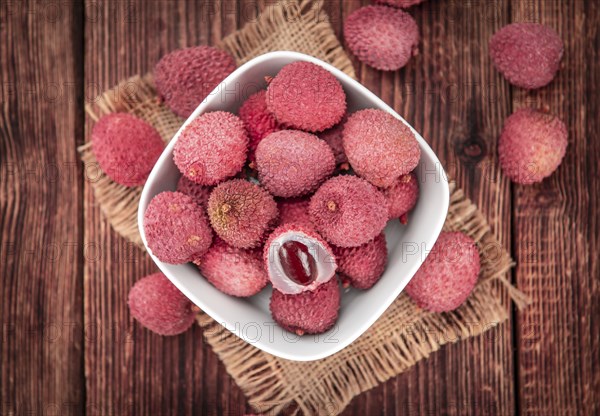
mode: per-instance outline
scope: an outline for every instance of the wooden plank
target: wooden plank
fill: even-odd
[[[574,1],[570,2],[542,1],[534,3],[514,0],[512,7],[512,21],[533,21],[550,25],[560,34],[565,43],[563,66],[555,80],[548,86],[538,91],[528,92],[513,88],[513,108],[546,106],[566,123],[569,133],[569,146],[563,163],[551,177],[534,186],[514,186],[514,248],[519,264],[516,270],[516,279],[520,288],[532,297],[533,303],[518,316],[518,376],[520,413],[528,415],[570,414],[598,414],[600,397],[598,363],[600,355],[598,324],[594,321],[599,316],[598,257],[598,181],[594,178],[600,154],[600,144],[598,140],[598,76],[600,69],[598,50],[598,28],[600,24],[600,11],[597,2]]]
[[[130,317],[127,307],[127,293],[136,280],[156,270],[151,260],[138,249],[128,244],[111,230],[95,203],[91,187],[85,183],[85,242],[100,247],[104,253],[95,260],[86,262],[85,273],[85,310],[86,324],[102,331],[92,342],[86,342],[85,365],[88,409],[97,410],[96,414],[242,414],[247,410],[244,397],[210,348],[204,344],[200,328],[196,326],[185,334],[175,337],[160,337],[144,329]],[[235,2],[214,2],[199,4],[188,2],[139,2],[87,2],[86,10],[94,11],[94,18],[85,22],[85,75],[86,97],[93,97],[131,75],[149,71],[163,54],[179,47],[213,43],[237,28],[237,6]],[[86,133],[88,137],[93,123],[87,120]]]
[[[486,2],[427,2],[409,10],[418,23],[422,37],[418,54],[406,67],[395,73],[383,73],[361,66],[361,81],[390,104],[422,134],[439,156],[447,171],[486,215],[495,233],[506,249],[510,249],[510,191],[508,182],[498,174],[495,149],[502,122],[510,106],[508,90],[491,66],[487,54],[487,38],[510,19],[506,2],[495,1],[491,4]],[[344,414],[511,414],[515,411],[510,321],[482,336],[445,347],[409,371],[355,399]],[[344,7],[344,17],[360,5],[356,1]],[[504,296],[503,302],[510,311],[508,299]]]
[[[0,320],[2,327],[0,339],[0,414],[80,414],[84,407],[82,362],[83,358],[82,267],[82,181],[76,148],[83,129],[81,97],[83,74],[81,51],[82,8],[76,3],[68,2],[51,5],[11,2],[0,5],[0,87],[1,93],[0,126]]]

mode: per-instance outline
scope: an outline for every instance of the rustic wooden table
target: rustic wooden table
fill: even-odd
[[[511,276],[515,284],[532,298],[532,305],[520,313],[511,308],[511,320],[480,337],[448,346],[411,370],[354,399],[345,414],[472,414],[591,415],[600,412],[600,302],[599,291],[600,181],[597,173],[600,160],[600,2],[548,0],[431,0],[411,10],[422,32],[421,53],[399,72],[381,73],[354,62],[361,81],[390,104],[426,137],[452,175],[487,216],[496,234],[518,263]],[[112,415],[139,414],[242,414],[251,408],[196,328],[179,337],[162,338],[140,328],[127,313],[127,293],[135,280],[156,269],[143,253],[117,236],[100,214],[91,189],[75,150],[87,137],[91,124],[83,110],[84,104],[120,80],[150,70],[162,54],[182,46],[213,43],[254,18],[263,1],[214,1],[202,4],[173,0],[85,2],[69,0],[31,3],[7,1],[0,5],[1,116],[0,121],[0,300],[0,414],[73,414]],[[515,108],[525,105],[546,105],[567,123],[570,137],[566,158],[554,176],[537,186],[515,186],[499,173],[495,149],[502,122]],[[509,86],[492,67],[486,51],[489,37],[502,26],[513,21],[539,21],[553,26],[566,42],[562,71],[549,87],[530,93]],[[339,36],[344,18],[360,5],[360,1],[325,1],[324,8]]]

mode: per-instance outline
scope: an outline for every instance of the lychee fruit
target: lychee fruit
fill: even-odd
[[[408,126],[392,115],[382,110],[374,109],[364,109],[351,114],[344,126],[343,137],[344,150],[352,167],[356,173],[376,186],[385,188],[391,186],[397,178],[410,172],[417,166],[420,158],[420,147],[413,133]]]
[[[170,336],[182,333],[191,327],[195,320],[197,310],[190,300],[177,289],[164,274],[159,272],[142,278],[136,282],[129,292],[128,299],[128,304],[131,315],[146,328],[160,335]]]
[[[225,179],[233,176],[241,170],[247,158],[248,142],[248,137],[242,121],[236,116],[231,113],[220,111],[201,114],[184,128],[173,149],[173,160],[183,175],[192,181],[202,185],[215,185]]]
[[[348,164],[348,160],[345,154],[343,146],[343,126],[347,118],[345,115],[341,122],[333,127],[322,132],[318,134],[318,137],[326,142],[331,148],[333,152],[337,166],[347,165],[344,168],[349,168]]]
[[[497,70],[513,85],[527,89],[534,89],[542,87],[550,83],[555,76],[559,68],[563,53],[563,42],[555,30],[548,26],[536,23],[514,23],[503,27],[492,36],[489,43],[490,56]]]
[[[375,0],[375,3],[404,9],[411,7],[411,6],[419,4],[425,1],[426,0]]]
[[[406,292],[415,302],[418,306],[433,312],[444,312],[456,309],[465,301],[474,288],[477,281],[480,269],[480,261],[478,249],[473,239],[461,232],[442,232],[424,262],[406,287]]]
[[[314,228],[310,219],[310,216],[308,212],[309,199],[287,199],[279,202],[278,204],[280,225],[293,224],[299,224],[308,228]]]
[[[206,209],[209,196],[213,188],[209,186],[204,186],[196,183],[190,180],[185,176],[182,175],[179,180],[177,184],[176,191],[183,193],[191,197],[197,204]]]
[[[212,232],[203,209],[191,197],[179,192],[162,192],[153,198],[145,211],[143,225],[148,247],[152,253],[161,261],[172,264],[180,264],[188,262],[203,255],[208,249],[212,242]]]
[[[256,166],[260,181],[273,195],[281,197],[298,197],[312,192],[326,179],[332,174],[335,168],[335,159],[331,148],[323,141],[313,134],[294,130],[282,130],[270,134],[261,141],[256,150]]]
[[[408,212],[412,210],[416,204],[419,196],[419,187],[418,180],[415,174],[412,172],[398,178],[390,187],[381,190],[388,203],[388,207],[389,219],[399,218],[402,224],[406,224],[408,220]]]
[[[268,281],[267,274],[265,270],[262,255],[262,250],[258,249],[248,250],[236,248],[231,246],[219,239],[216,240],[207,252],[200,258],[194,261],[202,274],[212,285],[222,292],[232,296],[241,297],[247,297],[255,295],[265,287]]]
[[[551,175],[559,166],[566,152],[568,133],[565,124],[558,118],[553,115],[530,109],[520,109],[506,119],[498,144],[498,150],[499,160],[503,173],[513,181],[522,184],[530,184],[538,182]]]
[[[245,249],[257,247],[264,241],[265,233],[274,223],[278,215],[277,205],[272,196],[263,188],[255,184],[242,179],[234,179],[222,183],[214,188],[209,198],[207,211],[213,228],[219,237],[232,246]]]
[[[185,118],[189,117],[202,101],[229,75],[236,69],[236,63],[232,56],[223,50],[210,46],[198,46],[176,50],[162,57],[155,67],[154,75],[157,91],[171,110],[181,117]]]
[[[311,291],[333,278],[337,265],[331,248],[314,229],[293,223],[280,226],[274,230],[267,241],[264,248],[264,261],[269,279],[276,290],[286,294],[296,294],[307,291]]]
[[[359,289],[368,289],[378,282],[382,275],[385,269],[387,261],[387,250],[385,237],[384,233],[381,233],[371,241],[361,246],[356,247],[344,248],[332,246],[338,267],[337,271],[342,275],[342,280],[344,286],[349,285]]]
[[[242,105],[239,110],[239,116],[243,122],[249,136],[249,157],[250,161],[254,161],[254,154],[259,142],[270,133],[281,130],[282,126],[278,123],[273,114],[267,109],[266,98],[266,90],[261,90],[249,97]]]
[[[270,303],[270,308],[272,316],[277,323],[285,329],[298,335],[323,333],[333,327],[338,318],[340,303],[340,290],[337,278],[333,278],[321,285],[313,291],[306,291],[299,294],[285,294],[277,290],[273,290]]]
[[[156,129],[143,120],[127,113],[113,113],[104,116],[95,124],[92,133],[92,150],[101,169],[107,176],[115,182],[127,187],[143,185],[164,149],[164,143]]]
[[[381,192],[365,180],[355,176],[336,176],[325,182],[312,197],[309,206],[310,217],[318,232],[330,243],[340,247],[354,247],[362,245],[370,241],[378,235],[384,228],[388,219],[387,201]]]
[[[350,50],[360,61],[379,70],[394,71],[405,66],[413,55],[416,55],[419,38],[418,26],[412,16],[402,10],[384,6],[368,6],[357,9],[349,15],[344,24],[344,36]]]
[[[268,108],[275,116],[278,122],[287,127],[314,132],[319,132],[329,128],[340,122],[346,110],[346,96],[341,84],[330,72],[318,65],[307,62],[294,62],[283,67],[280,71],[271,81],[268,87],[266,98]]]

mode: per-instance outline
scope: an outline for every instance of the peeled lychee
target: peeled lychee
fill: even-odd
[[[291,223],[298,224],[310,228],[314,228],[310,219],[310,216],[308,212],[309,199],[286,199],[288,200],[283,200],[278,203],[280,225],[293,224]]]
[[[352,167],[356,173],[378,187],[390,187],[397,178],[410,172],[417,166],[420,158],[420,147],[412,131],[400,120],[385,111],[376,109],[365,109],[353,113],[348,119],[344,126],[343,137],[344,150]]]
[[[358,59],[368,65],[380,70],[396,70],[406,65],[412,56],[416,54],[419,40],[419,32],[415,20],[407,13],[399,9],[383,6],[368,6],[357,9],[349,15],[344,24],[344,36],[349,48]]]
[[[284,294],[277,290],[273,290],[270,303],[271,314],[276,322],[285,329],[298,335],[323,333],[333,327],[338,317],[340,302],[340,292],[339,285],[336,278],[332,278],[328,282],[321,285],[313,291],[306,291],[296,295],[290,294]]]
[[[473,239],[461,232],[442,232],[424,262],[406,287],[407,294],[421,307],[434,312],[444,312],[456,309],[465,301],[475,286],[480,269],[480,261],[478,249]]]
[[[388,205],[389,219],[399,218],[401,223],[406,224],[408,220],[407,213],[413,209],[418,199],[419,193],[419,187],[418,180],[415,174],[411,172],[398,178],[390,187],[382,190],[382,192],[386,198]]]
[[[385,237],[384,233],[381,233],[371,241],[359,247],[344,248],[332,246],[338,266],[337,272],[343,275],[342,280],[346,286],[348,284],[359,289],[368,289],[378,282],[382,275],[385,269],[387,261],[387,250]]]
[[[214,185],[238,173],[242,168],[247,158],[248,142],[248,137],[242,121],[236,116],[231,113],[220,111],[201,114],[184,128],[173,149],[173,160],[183,175],[192,181],[202,185]]]
[[[322,132],[318,134],[318,137],[326,142],[331,148],[333,152],[337,166],[349,163],[345,154],[343,146],[343,126],[347,118],[348,117],[344,117],[341,122],[333,127]],[[346,164],[346,170],[348,167]]]
[[[492,36],[489,44],[490,56],[497,70],[513,85],[527,89],[534,89],[542,87],[550,83],[558,71],[563,53],[563,41],[552,27],[536,23],[514,23],[503,27]]]
[[[388,219],[388,213],[387,202],[383,194],[365,180],[355,176],[338,176],[330,179],[321,186],[311,199],[309,207],[309,212],[311,219],[317,230],[328,242],[340,247],[355,247],[367,243],[377,236],[384,228]]]
[[[235,179],[222,183],[214,188],[209,198],[207,211],[213,228],[219,237],[232,246],[245,249],[257,247],[264,241],[265,233],[277,218],[278,212],[276,203],[271,195],[265,190],[256,184],[240,179]]]
[[[311,291],[328,281],[335,275],[337,265],[331,248],[315,230],[295,223],[291,223],[277,228],[269,237],[264,248],[264,261],[269,279],[276,290],[286,294],[296,294],[307,291]]]
[[[326,179],[332,174],[335,168],[335,160],[331,148],[323,141],[313,134],[294,130],[283,130],[270,134],[261,141],[256,150],[256,166],[260,181],[273,195],[281,197],[295,197],[305,195],[312,192]]]
[[[194,323],[197,310],[187,297],[180,292],[169,280],[165,275],[159,272],[145,277],[137,281],[129,292],[128,303],[131,315],[146,328],[160,335],[177,335],[186,331]]]
[[[164,143],[159,134],[150,124],[128,113],[112,113],[102,117],[94,126],[92,133],[92,150],[101,169],[113,181],[125,186],[136,186],[143,185],[159,157],[164,149]]]
[[[203,255],[208,249],[212,242],[212,232],[203,209],[191,197],[179,192],[162,192],[152,199],[144,214],[144,230],[148,247],[155,256],[161,261],[172,264],[180,264],[188,262]]]
[[[394,7],[405,9],[410,7],[421,3],[426,0],[375,0],[375,3],[382,4]]]
[[[186,177],[182,175],[178,181],[176,191],[183,193],[191,197],[197,204],[206,209],[209,196],[213,188],[209,186],[204,186],[196,183],[190,180]]]
[[[509,116],[505,122],[498,144],[498,150],[499,160],[503,173],[513,181],[522,184],[530,184],[538,182],[551,175],[559,166],[566,152],[568,133],[565,124],[558,118],[552,115],[531,109],[521,109]]]
[[[163,98],[172,111],[181,117],[187,118],[217,85],[236,69],[236,64],[232,56],[223,50],[210,46],[197,46],[174,51],[162,57],[156,65],[154,72],[154,78],[159,95]]]
[[[250,250],[246,250],[233,247],[227,244],[218,238],[207,252],[200,258],[194,261],[202,274],[210,283],[222,292],[232,296],[241,297],[247,297],[252,296],[259,292],[264,288],[268,281],[267,274],[265,270],[262,255],[262,251],[258,249]]]
[[[319,132],[334,126],[341,120],[346,110],[346,95],[340,83],[330,72],[318,65],[307,62],[294,62],[283,67],[280,71],[271,81],[268,87],[266,99],[268,108],[275,116],[278,122],[288,127],[313,132]]]
[[[253,161],[256,148],[259,142],[265,137],[271,133],[283,129],[277,121],[272,113],[267,109],[266,98],[266,90],[261,90],[249,97],[242,105],[239,110],[239,116],[243,122],[249,136],[249,159]]]

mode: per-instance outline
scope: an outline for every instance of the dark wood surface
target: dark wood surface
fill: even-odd
[[[591,415],[600,413],[600,264],[600,181],[596,178],[600,159],[600,32],[600,3],[595,1],[528,0],[484,1],[431,0],[409,10],[419,24],[422,37],[419,55],[398,73],[381,73],[354,61],[361,82],[389,103],[425,136],[452,175],[486,215],[496,235],[518,262],[510,278],[534,301],[525,311],[517,311],[504,299],[512,319],[480,337],[447,346],[411,370],[354,399],[344,413],[362,415],[464,414]],[[70,1],[45,3],[5,2],[0,3],[0,69],[2,100],[0,123],[0,321],[2,325],[0,348],[0,414],[71,414],[114,415],[137,414],[215,414],[240,415],[251,410],[242,394],[203,339],[199,327],[172,339],[155,336],[134,323],[126,307],[127,291],[136,280],[156,269],[142,252],[116,235],[102,216],[94,200],[89,177],[77,158],[76,148],[88,136],[92,122],[83,114],[83,104],[124,78],[149,71],[162,54],[182,46],[213,43],[252,20],[263,1],[214,1],[204,4],[172,0],[85,2]],[[515,186],[500,174],[495,149],[502,122],[513,110],[526,105],[547,106],[567,123],[570,138],[566,157],[556,174],[537,186]],[[566,42],[562,70],[551,85],[534,93],[510,87],[492,67],[486,51],[490,34],[509,22],[535,21],[552,25]],[[324,8],[340,37],[344,18],[361,5],[359,1],[324,1]]]

